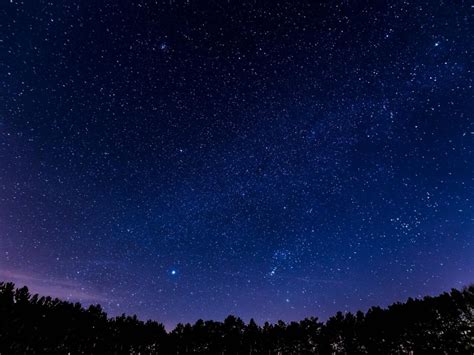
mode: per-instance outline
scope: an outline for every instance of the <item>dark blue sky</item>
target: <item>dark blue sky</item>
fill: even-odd
[[[338,310],[356,310],[463,286],[474,280],[473,211],[473,174],[472,9],[468,2],[298,1],[9,1],[0,6],[0,278],[31,286],[32,291],[89,303],[101,303],[110,314],[133,313],[168,324],[199,319],[221,319],[229,313],[259,321],[291,320],[313,315],[324,319]]]

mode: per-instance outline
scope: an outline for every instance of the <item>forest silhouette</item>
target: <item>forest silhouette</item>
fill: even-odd
[[[371,308],[365,313],[360,311],[355,314],[338,312],[324,323],[313,317],[296,322],[258,325],[252,320],[247,324],[235,316],[228,316],[223,322],[198,320],[195,324],[178,324],[173,331],[167,332],[162,324],[154,321],[143,322],[136,317],[123,315],[109,318],[99,304],[85,308],[78,303],[72,303],[55,298],[31,295],[27,287],[18,288],[12,283],[0,282],[0,354],[273,354],[474,354],[474,284],[460,291],[455,289],[435,297],[426,296],[422,299],[409,299],[404,303],[395,303],[384,309],[377,306]]]

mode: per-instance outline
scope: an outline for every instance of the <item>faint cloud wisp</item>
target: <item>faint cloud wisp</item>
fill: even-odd
[[[0,281],[11,282],[15,283],[16,287],[27,286],[31,293],[65,300],[85,302],[88,303],[110,301],[110,299],[99,293],[88,290],[76,281],[54,278],[45,278],[35,274],[8,270],[2,269],[4,270],[0,270]]]

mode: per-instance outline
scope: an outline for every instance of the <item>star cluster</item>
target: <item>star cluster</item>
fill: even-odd
[[[89,303],[101,303],[110,314],[133,313],[171,325],[200,318],[221,319],[229,313],[259,321],[291,320],[313,315],[324,318],[339,310],[356,310],[465,285],[473,280],[474,263],[472,194],[473,190],[472,10],[466,2],[233,1],[9,1],[0,8],[0,277],[30,286],[35,291]]]

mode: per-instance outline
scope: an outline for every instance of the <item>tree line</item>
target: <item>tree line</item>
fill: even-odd
[[[455,289],[435,297],[428,296],[421,299],[409,299],[404,303],[395,303],[386,308],[372,307],[365,313],[360,311],[355,314],[338,312],[324,323],[313,317],[296,322],[258,325],[252,320],[247,324],[237,317],[229,316],[222,322],[198,320],[195,324],[178,324],[173,331],[167,332],[162,324],[154,321],[143,322],[136,317],[123,315],[109,318],[99,304],[85,308],[78,303],[72,303],[55,298],[31,295],[27,287],[18,288],[12,283],[0,283],[0,354],[250,354],[332,354],[474,354],[474,284],[460,291]]]

